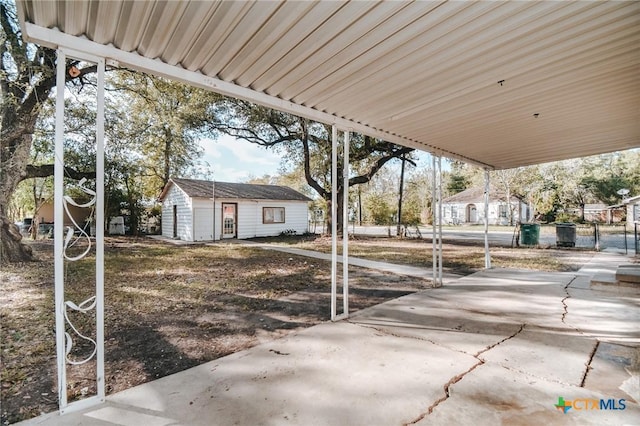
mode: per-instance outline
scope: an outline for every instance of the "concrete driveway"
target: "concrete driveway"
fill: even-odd
[[[106,405],[61,417],[54,413],[24,424],[63,425],[393,425],[417,424],[530,425],[548,424],[603,425],[640,424],[640,305],[637,292],[621,293],[617,290],[595,291],[588,288],[591,274],[608,270],[627,260],[622,255],[602,253],[578,273],[549,273],[501,269],[485,271],[451,282],[441,288],[425,290],[363,310],[343,322],[322,324],[285,337],[107,397]]]

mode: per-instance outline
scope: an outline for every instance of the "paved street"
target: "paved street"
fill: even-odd
[[[443,239],[446,241],[460,241],[473,242],[481,245],[484,241],[484,229],[479,225],[477,228],[471,229],[467,227],[460,227],[456,229],[448,228],[443,228]],[[395,235],[396,231],[396,226],[350,226],[349,231],[358,235],[383,236]],[[509,227],[504,227],[509,230],[503,231],[489,230],[489,243],[493,245],[511,246],[514,235],[513,228]],[[613,248],[623,250],[625,246],[623,234],[618,234],[608,235],[605,233],[601,233],[600,248]],[[591,248],[594,246],[594,239],[589,230],[580,229],[576,238],[576,247]],[[539,244],[542,246],[556,246],[556,235],[554,229],[548,229],[544,228],[539,237]],[[425,226],[419,226],[420,232],[423,238],[430,239],[432,235],[432,228]],[[628,232],[627,237],[627,248],[631,254],[634,249],[634,237],[633,232]],[[412,237],[417,235],[416,228],[413,227],[409,229]]]

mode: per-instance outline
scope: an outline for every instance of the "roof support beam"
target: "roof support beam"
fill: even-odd
[[[342,129],[348,129],[393,143],[429,152],[437,155],[456,159],[485,168],[493,169],[492,166],[456,153],[436,148],[424,142],[407,138],[371,127],[364,123],[357,122],[298,104],[261,92],[176,66],[169,65],[159,60],[147,58],[134,52],[127,52],[110,45],[103,45],[84,38],[73,36],[56,30],[42,27],[26,22],[25,27],[25,38],[33,42],[52,48],[64,47],[89,54],[107,58],[107,65],[115,67],[123,67],[149,73],[178,81],[228,96],[241,99],[323,123],[335,125]]]

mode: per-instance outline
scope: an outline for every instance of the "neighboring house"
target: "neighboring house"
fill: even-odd
[[[590,204],[588,203],[584,205],[584,220],[587,222],[611,222],[611,210],[604,204]],[[582,214],[578,208],[576,213],[579,217]]]
[[[640,224],[640,195],[632,197],[623,200],[622,205],[626,205],[626,222],[629,227],[633,228],[634,224]]]
[[[174,178],[170,180],[163,190],[159,198],[162,203],[162,219],[161,224],[163,236],[188,241],[207,241],[231,238],[243,239],[256,237],[277,236],[284,232],[302,234],[308,231],[308,203],[311,199],[289,187],[272,185],[259,185]]]
[[[446,198],[442,200],[443,216],[443,223],[454,224],[459,224],[463,223],[476,224],[484,223],[484,209],[485,205],[484,198],[484,188],[480,187],[473,187],[452,196]],[[488,218],[489,224],[498,225],[509,225],[509,209],[511,209],[513,223],[520,222],[528,222],[531,218],[532,209],[526,202],[515,196],[511,196],[511,204],[507,203],[505,194],[495,188],[491,188],[489,196],[489,213]]]

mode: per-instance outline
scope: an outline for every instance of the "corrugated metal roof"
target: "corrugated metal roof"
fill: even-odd
[[[296,1],[239,1],[219,2],[185,1],[62,0],[58,1],[18,0],[19,14],[29,36],[52,47],[63,43],[58,31],[79,37],[72,48],[97,51],[90,41],[106,46],[103,52],[129,52],[208,77],[207,86],[220,91],[221,83],[244,89],[243,97],[275,105],[282,101],[281,109],[311,116],[316,113],[353,123],[354,130],[386,135],[390,141],[499,168],[505,168],[626,149],[640,146],[640,1],[559,2],[555,1],[518,2]],[[139,68],[153,71],[153,67],[138,64]],[[56,30],[38,32],[38,27]]]
[[[241,199],[264,200],[293,201],[312,201],[310,198],[291,188],[285,186],[222,182],[190,179],[172,178],[169,183],[160,196],[161,201],[171,185],[175,184],[189,196],[193,198],[212,198],[213,191],[215,187],[215,197],[222,199]]]

